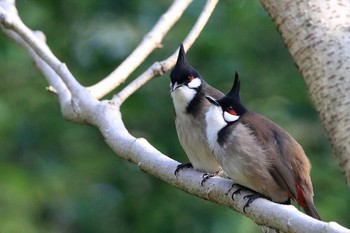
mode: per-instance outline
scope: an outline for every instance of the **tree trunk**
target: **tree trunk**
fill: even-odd
[[[331,142],[332,147],[338,159],[349,188],[350,188],[350,1],[346,0],[333,1],[301,0],[282,0],[278,1],[268,0],[261,0],[261,2],[275,23],[281,35],[305,81],[312,100],[319,114],[321,122]]]

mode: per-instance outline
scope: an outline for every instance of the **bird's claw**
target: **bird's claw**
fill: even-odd
[[[211,178],[216,176],[220,176],[222,173],[222,169],[218,170],[217,172],[211,173],[204,173],[202,176],[201,186],[203,186],[206,181]]]
[[[176,169],[174,173],[175,176],[177,176],[180,170],[182,170],[186,168],[193,168],[192,164],[190,163],[181,163],[183,164],[179,164]]]
[[[248,199],[248,200],[244,206],[243,208],[243,212],[246,213],[246,208],[249,207],[249,206],[255,199],[260,198],[266,198],[265,196],[259,193],[255,192],[252,194],[250,194],[243,197],[243,199]]]
[[[202,176],[201,186],[203,186],[206,181],[211,178],[217,175],[215,174],[217,173],[204,173]]]
[[[229,190],[224,194],[227,195],[228,195],[234,187],[238,186],[237,190],[236,190],[232,193],[231,197],[234,201],[234,195],[239,194],[240,192],[244,187],[238,184],[234,183],[233,183]]]

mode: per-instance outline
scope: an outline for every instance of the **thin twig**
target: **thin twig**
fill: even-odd
[[[47,65],[51,67],[55,72],[60,77],[67,87],[71,92],[75,92],[82,89],[82,87],[73,76],[64,63],[60,62],[54,55],[45,43],[42,42],[21,20],[18,16],[13,14],[9,13],[0,6],[0,15],[1,23],[3,27],[3,30],[12,31],[16,33],[39,57],[47,63]]]
[[[71,99],[71,95],[65,84],[62,81],[50,66],[46,65],[48,64],[42,60],[34,51],[29,44],[24,41],[16,32],[9,30],[3,30],[5,34],[22,47],[26,50],[35,63],[37,67],[42,73],[47,80],[50,86],[49,89],[51,92],[57,94],[60,99],[60,103],[66,103]],[[42,33],[38,32],[35,32],[36,36],[44,43],[45,43],[45,37]]]
[[[166,13],[163,14],[155,25],[138,46],[112,73],[102,80],[94,85],[88,88],[92,94],[95,98],[99,99],[109,93],[125,81],[128,77],[148,56],[153,50],[160,46],[160,44],[164,37],[167,33],[179,19],[192,0],[175,0],[169,8]]]
[[[141,87],[147,82],[153,78],[160,76],[164,73],[170,70],[174,65],[176,61],[177,54],[178,49],[176,52],[166,59],[160,62],[155,63],[147,69],[147,70],[134,80],[116,95],[112,98],[115,103],[121,104],[131,95]],[[214,9],[219,0],[208,0],[195,24],[187,36],[184,41],[184,47],[187,51],[191,47],[194,42],[198,37],[209,19]]]
[[[45,40],[43,34],[34,32],[25,25],[18,16],[17,11],[10,10],[9,12],[2,8],[2,2],[0,1],[0,25],[6,35],[7,35],[22,46],[29,54],[33,59],[39,69],[43,74],[49,83],[57,92],[62,113],[65,118],[80,123],[89,122],[88,116],[87,112],[91,110],[92,106],[98,103],[86,89],[80,85],[68,69],[65,64],[61,62],[56,58],[47,45],[44,40]]]

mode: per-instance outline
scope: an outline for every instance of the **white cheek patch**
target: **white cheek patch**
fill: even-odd
[[[233,115],[225,111],[224,110],[224,114],[223,115],[226,122],[233,122],[238,120],[240,116],[236,115]]]
[[[198,88],[201,84],[201,79],[200,78],[197,78],[193,79],[189,84],[188,82],[188,87],[194,89],[194,88]]]

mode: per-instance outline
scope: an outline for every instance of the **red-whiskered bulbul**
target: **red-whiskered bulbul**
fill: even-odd
[[[310,174],[311,165],[302,148],[292,136],[279,126],[262,115],[250,111],[243,106],[240,99],[240,82],[236,71],[234,84],[230,92],[225,97],[219,98],[208,95],[207,98],[212,104],[206,114],[207,127],[206,132],[209,144],[221,166],[226,174],[237,183],[259,193],[277,203],[290,203],[290,199],[295,200],[300,206],[304,208],[305,213],[319,220],[320,218],[313,201],[313,189]],[[257,197],[248,201],[245,207]]]
[[[205,114],[209,106],[211,105],[205,97],[207,94],[216,98],[224,97],[224,94],[215,89],[205,82],[201,76],[187,61],[182,43],[179,49],[179,52],[177,62],[170,75],[170,90],[174,105],[176,129],[180,143],[189,159],[190,163],[181,164],[176,168],[175,175],[181,169],[185,167],[192,167],[196,170],[210,174],[215,174],[221,172],[221,167],[212,152],[208,145],[205,132],[206,128],[205,118]]]

